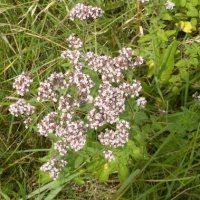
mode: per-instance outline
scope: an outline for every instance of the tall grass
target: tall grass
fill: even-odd
[[[0,199],[113,199],[156,200],[161,199],[180,200],[184,199],[193,200],[200,199],[199,163],[200,147],[200,102],[192,97],[193,93],[200,91],[199,42],[199,18],[185,13],[180,9],[185,6],[177,4],[176,10],[173,18],[173,11],[168,15],[163,6],[165,0],[142,3],[138,1],[104,0],[98,1],[64,1],[48,0],[44,1],[32,0],[1,0],[0,5],[0,97]],[[125,46],[132,47],[136,55],[142,55],[146,62],[133,74],[126,75],[130,79],[139,78],[143,86],[143,94],[148,100],[148,105],[144,111],[130,114],[134,121],[134,125],[131,130],[131,137],[136,144],[147,153],[146,158],[130,159],[128,165],[129,175],[122,181],[118,179],[117,171],[111,174],[106,182],[101,182],[88,170],[85,162],[82,163],[81,167],[67,174],[67,179],[57,182],[46,178],[41,180],[39,169],[43,158],[51,151],[52,141],[41,137],[34,129],[25,129],[23,123],[20,118],[13,117],[8,111],[8,106],[19,98],[12,86],[14,79],[24,71],[31,71],[34,76],[34,83],[31,87],[31,102],[40,109],[35,119],[36,122],[44,112],[48,111],[48,105],[36,102],[38,84],[54,72],[65,72],[69,66],[60,57],[61,52],[67,49],[66,38],[73,32],[88,44],[83,47],[83,51],[93,51],[99,54],[116,56],[121,48]],[[105,15],[87,27],[76,22],[69,21],[69,11],[77,2],[82,2],[100,7],[105,11]],[[182,21],[191,21],[197,18],[197,23],[191,32],[185,32],[178,24]],[[166,53],[174,51],[169,47],[173,40],[177,43],[172,57]],[[198,10],[200,4],[193,0],[194,8]],[[164,21],[163,18],[170,18],[171,15],[172,19]],[[134,103],[129,101],[130,108]],[[166,70],[170,65],[172,70]]]

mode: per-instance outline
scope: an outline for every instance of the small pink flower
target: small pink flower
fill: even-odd
[[[109,162],[110,162],[115,159],[115,158],[112,151],[110,150],[106,151],[103,151],[105,157],[108,161]]]
[[[142,108],[145,108],[147,102],[145,98],[143,97],[139,97],[141,98],[137,99],[137,101],[136,101],[138,106]]]
[[[165,3],[166,9],[172,10],[174,8],[175,4],[176,3],[170,2],[169,0]]]

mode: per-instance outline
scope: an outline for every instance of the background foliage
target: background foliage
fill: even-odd
[[[162,0],[142,3],[138,1],[105,0],[87,1],[61,1],[1,0],[0,5],[0,79],[1,83],[0,92],[0,125],[0,195],[2,199],[71,199],[157,199],[199,199],[199,178],[200,110],[200,102],[191,96],[196,92],[200,92],[200,71],[199,62],[200,54],[199,45],[200,41],[199,32],[200,15],[199,10],[200,4],[198,0],[174,0],[175,6],[173,10],[167,10],[163,4],[167,1]],[[80,38],[86,38],[86,44],[85,48],[102,54],[116,56],[121,48],[125,46],[133,47],[134,55],[142,55],[146,62],[140,68],[127,74],[129,81],[136,78],[141,81],[143,88],[143,94],[148,100],[145,110],[137,110],[134,106],[136,100],[128,99],[125,112],[121,114],[121,118],[131,121],[130,140],[123,150],[119,149],[116,160],[108,164],[99,153],[101,148],[97,143],[93,143],[93,134],[89,132],[88,149],[82,153],[72,155],[68,161],[68,167],[64,170],[60,180],[56,182],[49,179],[48,175],[41,172],[38,169],[51,153],[51,147],[52,141],[43,138],[31,129],[26,131],[21,120],[10,115],[7,106],[16,101],[18,97],[12,87],[14,79],[23,71],[31,71],[34,75],[34,83],[31,87],[32,102],[41,109],[36,119],[47,109],[45,105],[36,104],[35,99],[39,82],[44,80],[53,72],[66,71],[67,63],[59,57],[61,52],[67,48],[65,39],[73,32]],[[77,2],[81,2],[101,7],[106,13],[94,23],[86,26],[82,23],[71,22],[68,17],[69,11]]]

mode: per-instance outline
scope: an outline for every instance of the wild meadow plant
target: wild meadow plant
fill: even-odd
[[[199,41],[198,33],[199,14],[198,10],[200,3],[196,0],[180,0],[165,1],[139,0],[131,1],[101,1],[102,9],[81,3],[77,4],[70,9],[67,16],[69,20],[67,34],[65,33],[66,44],[57,45],[65,50],[60,53],[59,60],[61,67],[54,69],[48,68],[44,70],[49,75],[45,78],[39,79],[38,70],[43,68],[28,71],[24,70],[14,81],[13,86],[20,98],[14,103],[9,106],[10,113],[22,121],[26,129],[33,134],[37,133],[52,143],[47,155],[39,160],[44,163],[38,171],[39,177],[39,182],[48,184],[31,193],[28,198],[38,196],[41,200],[46,194],[46,190],[52,191],[52,199],[64,188],[59,186],[71,180],[78,184],[84,184],[84,177],[89,173],[94,174],[99,181],[105,182],[114,176],[120,183],[120,189],[117,185],[116,199],[120,199],[123,195],[129,199],[158,199],[163,198],[167,199],[179,197],[191,199],[198,197],[199,175],[199,132],[200,128],[199,101]],[[52,7],[53,12],[60,13],[52,6],[56,1],[43,8],[43,12]],[[49,38],[39,35],[43,39],[53,42],[50,32]],[[27,32],[32,37],[39,36],[33,32]]]
[[[129,140],[130,122],[124,119],[119,115],[124,112],[126,108],[126,99],[139,97],[139,93],[143,89],[139,80],[127,80],[126,73],[134,70],[138,67],[143,64],[144,60],[141,55],[133,57],[133,50],[129,47],[125,47],[120,50],[117,57],[113,57],[106,55],[99,55],[91,51],[85,52],[81,49],[84,45],[83,41],[75,36],[75,33],[71,33],[67,39],[69,49],[62,52],[61,57],[67,60],[71,65],[71,69],[60,73],[55,72],[42,82],[41,81],[38,90],[37,101],[46,103],[49,108],[53,105],[53,109],[43,117],[37,125],[37,130],[41,136],[53,138],[53,142],[54,151],[49,159],[40,169],[45,172],[49,173],[51,178],[57,179],[62,168],[67,165],[67,157],[70,157],[70,151],[79,151],[85,148],[85,152],[91,146],[87,143],[88,133],[98,136],[95,141],[101,144],[98,154],[100,158],[102,154],[108,162],[115,160],[115,152],[123,151],[125,145]],[[74,21],[78,18],[80,21],[89,20],[94,24],[94,20],[103,15],[104,11],[97,7],[88,6],[79,3],[69,12],[70,19]],[[25,127],[28,128],[34,121],[31,117],[37,109],[35,106],[31,106],[25,99],[21,98],[9,108],[10,113],[16,116],[21,116],[24,120]],[[15,80],[13,87],[22,98],[29,91],[30,85],[33,81],[31,78],[31,73],[22,72]],[[136,100],[135,105],[138,108],[145,108],[147,101],[143,96]],[[89,75],[93,74],[93,79]],[[94,88],[96,84],[100,85]]]

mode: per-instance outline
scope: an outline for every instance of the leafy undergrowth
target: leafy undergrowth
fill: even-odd
[[[175,7],[167,9],[165,0],[145,1],[102,0],[98,1],[61,1],[15,0],[1,0],[0,5],[0,80],[1,84],[0,91],[0,195],[1,199],[123,199],[150,199],[190,199],[188,200],[199,199],[200,175],[200,147],[200,69],[199,62],[200,54],[199,45],[200,41],[199,32],[200,4],[198,0],[173,0]],[[46,114],[56,109],[56,104],[49,102],[37,102],[38,85],[53,73],[72,71],[71,63],[60,57],[62,52],[68,49],[66,40],[72,32],[85,43],[81,50],[84,53],[91,51],[99,55],[117,57],[123,47],[133,48],[133,59],[141,55],[145,61],[140,65],[123,72],[124,77],[119,81],[123,83],[132,83],[136,79],[140,81],[142,88],[140,94],[146,98],[147,103],[145,108],[139,107],[135,98],[127,97],[125,104],[125,110],[120,113],[120,119],[128,121],[130,125],[129,140],[123,147],[111,148],[114,153],[115,159],[109,162],[104,157],[102,151],[110,149],[99,144],[98,135],[107,128],[115,130],[115,124],[106,124],[98,129],[89,129],[87,133],[87,141],[85,147],[79,151],[70,151],[67,157],[67,166],[60,172],[58,180],[52,180],[48,174],[39,170],[41,166],[53,155],[57,155],[53,149],[55,137],[46,138],[39,135],[37,125]],[[30,72],[34,81],[31,85],[31,92],[23,97],[32,105],[36,107],[37,113],[33,117],[33,122],[27,130],[22,118],[12,116],[9,111],[9,106],[16,102],[20,97],[13,88],[14,81],[23,72]],[[101,8],[104,12],[103,16],[95,20],[83,21],[79,20],[71,21],[69,17],[69,11],[78,3],[83,3]],[[86,68],[83,72],[90,76],[95,84],[92,95],[96,97],[102,80],[99,74]],[[79,118],[86,120],[86,114],[91,108],[91,104],[82,106],[78,113]],[[76,90],[70,89],[70,94],[76,97]],[[114,82],[114,87],[119,86]]]

